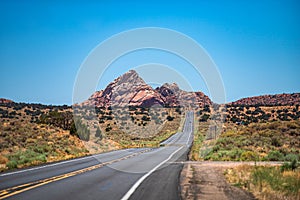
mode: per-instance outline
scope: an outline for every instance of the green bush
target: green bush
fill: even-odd
[[[8,169],[13,169],[17,168],[17,161],[13,160],[11,161],[9,161],[6,165]]]
[[[9,169],[17,168],[18,165],[26,165],[24,166],[30,165],[34,163],[43,163],[47,161],[46,155],[43,153],[36,152],[31,149],[27,149],[26,151],[21,151],[14,153],[16,154],[9,155],[9,161],[6,165],[8,168]]]
[[[283,171],[287,171],[292,170],[293,171],[297,169],[298,165],[298,160],[296,159],[294,159],[290,162],[284,162],[280,169],[281,169],[282,173]]]
[[[276,151],[270,151],[267,156],[267,160],[272,161],[282,161],[284,159],[284,155],[280,152],[275,150]]]
[[[299,155],[290,153],[291,154],[287,154],[284,159],[285,161],[289,161],[290,162],[294,160],[299,160]]]

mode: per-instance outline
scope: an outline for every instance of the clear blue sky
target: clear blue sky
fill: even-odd
[[[300,92],[300,4],[296,1],[172,1],[116,1],[91,1],[87,3],[83,1],[48,1],[9,1],[2,0],[0,4],[0,45],[0,65],[1,69],[0,78],[0,97],[8,98],[20,102],[36,102],[48,104],[71,104],[73,87],[77,72],[82,62],[92,49],[102,41],[115,34],[129,29],[143,27],[162,27],[176,30],[193,38],[206,49],[218,67],[223,79],[228,102],[244,97],[265,94]],[[101,89],[107,83],[137,64],[142,64],[143,60],[134,60],[141,57],[138,52],[135,57],[130,55],[122,61],[98,89]],[[150,52],[148,58],[145,54],[145,62],[163,62],[164,54],[159,58]],[[190,78],[194,85],[200,84],[194,89],[206,91],[201,80]],[[167,54],[165,60],[169,59]]]

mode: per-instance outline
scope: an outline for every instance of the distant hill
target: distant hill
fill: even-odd
[[[0,98],[0,104],[13,103],[13,101],[8,99],[2,98]]]
[[[268,95],[264,95],[252,97],[243,98],[234,102],[228,104],[235,105],[244,105],[253,106],[257,105],[262,106],[275,106],[294,105],[300,105],[300,93],[294,93],[290,94],[282,94]]]

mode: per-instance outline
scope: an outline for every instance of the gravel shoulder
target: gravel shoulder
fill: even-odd
[[[188,162],[184,164],[183,169],[181,173],[180,180],[181,198],[184,200],[199,200],[197,199],[206,200],[252,200],[256,199],[252,194],[240,188],[230,185],[226,180],[223,174],[225,169],[230,167],[234,167],[241,164],[245,164],[246,163],[232,162]]]

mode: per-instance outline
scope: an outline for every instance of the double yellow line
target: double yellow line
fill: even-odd
[[[142,151],[128,155],[124,157],[120,158],[110,161],[91,166],[83,169],[78,170],[64,174],[44,179],[24,184],[5,189],[0,191],[0,200],[3,199],[7,198],[26,191],[54,182],[81,174],[90,171],[100,168],[106,165],[107,165],[127,159],[152,150],[153,149],[147,149]]]

